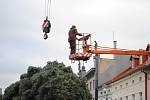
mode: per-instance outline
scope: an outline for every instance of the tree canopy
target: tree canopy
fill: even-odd
[[[56,61],[51,62],[50,60],[48,63],[47,61],[47,65],[42,68],[39,67],[29,66],[27,70],[27,73],[23,74],[20,76],[20,80],[15,83],[11,84],[10,86],[5,89],[3,100],[90,100],[91,98],[91,96],[88,89],[86,85],[86,81],[83,79],[81,79],[74,74],[71,68],[72,67],[65,67],[65,65]]]

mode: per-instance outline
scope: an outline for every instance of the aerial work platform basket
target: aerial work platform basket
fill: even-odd
[[[77,38],[76,49],[76,53],[75,54],[71,54],[69,57],[69,59],[73,61],[80,60],[86,61],[89,60],[89,59],[92,55],[92,53],[86,51],[89,49],[88,46],[89,48],[92,44],[91,38],[91,34],[87,33],[82,33],[82,37],[78,39]]]
[[[70,60],[74,61],[81,60],[85,61],[89,60],[93,53],[94,54],[107,54],[122,55],[139,55],[137,56],[141,55],[145,56],[150,57],[150,51],[148,50],[142,50],[144,49],[136,50],[121,49],[117,48],[103,47],[97,45],[96,41],[94,47],[92,44],[91,38],[91,34],[85,33],[83,33],[82,37],[76,40],[78,40],[78,41],[76,45],[76,52],[75,54],[71,54],[69,57]]]

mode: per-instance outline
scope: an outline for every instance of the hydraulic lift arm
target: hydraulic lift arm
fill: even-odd
[[[142,50],[133,50],[123,49],[113,48],[105,47],[97,46],[93,46],[91,40],[91,34],[83,33],[83,37],[82,37],[79,39],[78,40],[76,54],[70,55],[69,58],[70,60],[74,60],[74,61],[78,60],[82,60],[84,61],[89,60],[93,53],[94,54],[109,54],[124,55],[143,55],[150,56],[150,51]]]

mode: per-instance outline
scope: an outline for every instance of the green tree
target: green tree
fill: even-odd
[[[83,79],[81,79],[74,74],[70,66],[68,67],[64,67],[66,66],[62,63],[58,63],[57,61],[53,61],[53,62],[50,61],[46,63],[48,64],[42,68],[35,67],[31,66],[28,68],[27,73],[21,75],[20,77],[20,81],[17,82],[13,84],[6,88],[4,95],[4,100],[90,100],[91,98],[91,96],[88,89],[86,85],[86,81]]]

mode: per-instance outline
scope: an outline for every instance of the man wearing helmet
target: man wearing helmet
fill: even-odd
[[[68,36],[69,34],[68,43],[69,41],[71,51],[70,54],[75,54],[76,52],[76,38],[77,40],[76,35],[82,36],[82,34],[77,32],[76,26],[74,25],[73,24],[69,31]]]

